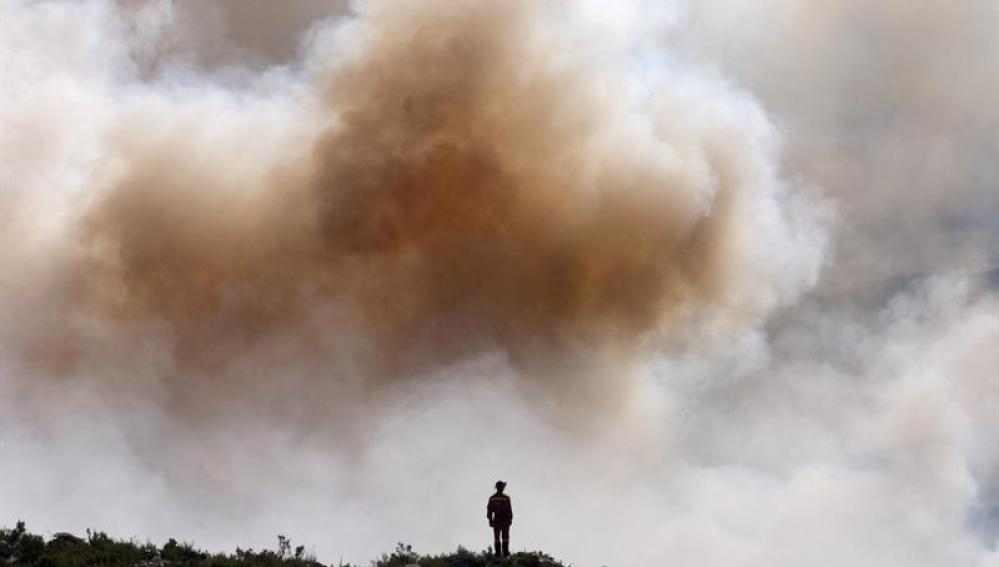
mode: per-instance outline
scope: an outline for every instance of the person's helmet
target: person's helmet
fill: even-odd
[[[506,484],[505,482],[500,480],[495,483],[495,488],[498,490],[502,490],[505,488]]]

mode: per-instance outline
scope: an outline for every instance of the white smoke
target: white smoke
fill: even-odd
[[[864,284],[897,274],[908,275],[953,270],[980,269],[999,263],[999,226],[995,212],[999,204],[996,134],[999,118],[991,103],[999,89],[999,33],[999,5],[993,0],[973,0],[957,3],[914,3],[903,0],[886,0],[873,3],[857,0],[836,0],[819,4],[786,0],[711,0],[690,4],[675,42],[744,83],[768,105],[787,136],[789,171],[820,185],[838,201],[844,223],[837,240],[836,269],[827,273],[826,286],[840,288]]]
[[[989,261],[977,223],[944,221],[997,210],[988,189],[992,165],[971,146],[997,144],[991,116],[968,91],[999,92],[972,62],[949,79],[956,92],[933,97],[947,65],[907,59],[898,74],[925,73],[912,89],[893,89],[897,76],[851,90],[846,68],[864,55],[840,56],[831,35],[843,21],[891,27],[904,41],[923,21],[976,21],[975,34],[930,37],[933,45],[961,45],[950,57],[986,52],[996,36],[991,4],[936,9],[942,20],[898,3],[868,11],[844,0],[824,10],[785,5],[559,2],[360,2],[347,17],[341,3],[309,2],[278,16],[268,4],[77,1],[17,2],[0,4],[0,175],[0,521],[47,532],[99,528],[122,537],[186,539],[214,549],[271,545],[277,532],[315,549],[322,561],[363,562],[405,540],[424,552],[489,545],[483,506],[493,480],[506,479],[514,499],[513,548],[539,548],[579,565],[995,565],[999,560],[999,299],[973,277],[939,276],[868,297],[833,293],[878,258],[898,258],[900,266],[862,276],[967,267],[920,256],[877,231],[899,227],[879,216],[905,190],[901,172],[921,159],[894,143],[909,130],[837,122],[859,88],[864,119],[889,121],[882,106],[920,96],[954,128],[946,170],[914,191],[940,197],[918,205],[913,227],[951,236],[972,264]],[[433,238],[390,198],[367,202],[384,187],[380,171],[407,171],[418,181],[451,169],[469,179],[505,178],[537,197],[495,221],[502,231],[484,232],[437,212],[450,180],[430,184],[429,210],[407,200],[429,225],[477,246]],[[815,181],[837,201],[847,233],[819,296],[803,298],[823,267],[832,207],[808,187]],[[556,241],[602,295],[545,267]],[[462,149],[433,170],[418,164],[440,138]],[[488,189],[443,211],[475,212],[502,203]],[[777,112],[769,119],[750,94],[729,84],[717,70],[737,76]],[[738,35],[717,16],[727,9],[758,25]],[[831,127],[851,144],[843,152],[822,142]],[[318,192],[324,236],[319,245],[311,231]],[[495,158],[486,170],[461,164],[467,154]],[[846,172],[831,165],[860,155],[869,163]],[[780,163],[785,150],[799,182],[789,183]],[[745,53],[768,43],[781,45],[769,58]],[[519,251],[519,263],[502,264],[506,242]],[[403,253],[383,252],[386,240],[410,242]],[[467,308],[441,314],[442,297]],[[571,311],[548,293],[579,300]],[[342,219],[344,210],[361,218],[360,228]]]

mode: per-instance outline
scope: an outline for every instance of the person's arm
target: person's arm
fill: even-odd
[[[508,495],[507,500],[509,511],[510,520],[512,521],[513,517],[512,504],[512,500]]]
[[[490,526],[491,528],[493,524],[494,505],[491,497],[487,504],[486,516]]]

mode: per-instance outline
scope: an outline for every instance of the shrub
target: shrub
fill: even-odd
[[[117,567],[325,567],[301,546],[293,547],[289,538],[279,534],[277,550],[256,551],[237,547],[233,554],[212,554],[196,549],[192,543],[181,543],[171,538],[161,548],[150,542],[143,543],[113,539],[104,532],[88,530],[86,539],[63,533],[56,534],[47,542],[40,536],[27,532],[24,523],[19,521],[13,529],[0,528],[0,563],[7,562],[12,565],[38,567],[85,567],[94,566]],[[565,567],[547,555],[539,553],[517,553],[500,561],[493,560],[489,551],[475,552],[459,547],[457,552],[433,556],[417,554],[410,545],[399,543],[391,554],[385,554],[371,563],[372,567],[479,567],[493,566],[512,567]],[[341,563],[334,567],[352,567]]]

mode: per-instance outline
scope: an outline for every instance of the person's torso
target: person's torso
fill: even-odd
[[[489,498],[489,508],[493,513],[496,520],[508,520],[512,518],[512,509],[510,499],[506,494],[495,494]]]

